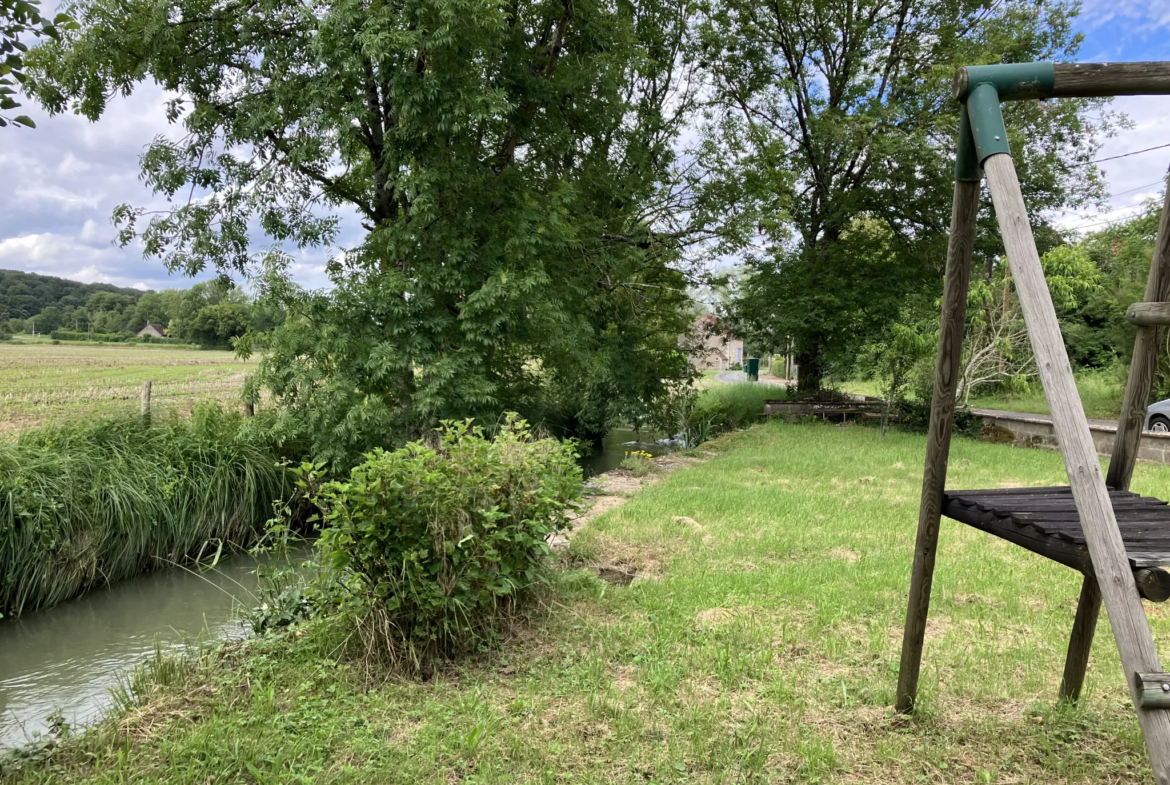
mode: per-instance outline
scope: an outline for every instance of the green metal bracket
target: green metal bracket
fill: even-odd
[[[960,70],[959,77],[955,87],[956,98],[961,101],[970,96],[979,84],[989,84],[994,87],[1001,101],[1051,97],[1055,83],[1055,69],[1053,63],[1027,63],[1025,64],[1006,64],[982,66],[971,66]]]
[[[988,82],[983,82],[971,89],[966,102],[966,107],[974,140],[977,158],[980,165],[991,155],[999,153],[1011,154],[1000,105],[1000,98],[994,86]]]
[[[956,154],[955,177],[957,181],[979,181],[982,177],[982,173],[969,118],[968,108],[965,103],[960,109],[959,126],[956,144]]]

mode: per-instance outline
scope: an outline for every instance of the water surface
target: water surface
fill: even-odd
[[[249,629],[240,619],[240,608],[252,605],[258,583],[255,560],[244,555],[221,562],[216,569],[197,574],[180,568],[154,572],[99,589],[72,601],[13,620],[0,620],[0,751],[23,745],[47,729],[46,717],[59,711],[70,725],[83,725],[96,719],[111,703],[110,692],[122,674],[154,653],[156,639],[163,649],[177,649],[197,640],[221,640],[245,636]]]

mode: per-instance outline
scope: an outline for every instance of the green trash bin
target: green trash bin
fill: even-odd
[[[758,381],[759,369],[759,358],[754,357],[750,357],[745,360],[744,368],[748,380],[753,382]]]

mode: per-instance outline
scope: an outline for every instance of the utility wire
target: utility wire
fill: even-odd
[[[1094,164],[1131,156],[1143,153],[1170,147],[1170,143],[1161,145],[1114,156],[1098,159],[1090,162]]]

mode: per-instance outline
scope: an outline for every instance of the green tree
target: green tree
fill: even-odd
[[[191,321],[188,329],[190,337],[205,345],[229,345],[232,339],[245,335],[251,324],[251,306],[243,303],[222,302],[201,308]]]
[[[679,67],[690,9],[677,0],[637,0],[617,5],[585,0],[517,0],[506,5],[478,0],[330,0],[310,6],[230,0],[88,0],[75,7],[83,29],[36,51],[36,95],[54,113],[73,107],[89,118],[100,116],[108,98],[150,77],[175,93],[170,115],[185,125],[181,141],[157,139],[142,157],[144,180],[177,207],[153,217],[125,206],[116,213],[125,243],[140,236],[147,254],[190,274],[210,266],[227,275],[255,268],[248,232],[258,226],[272,241],[300,247],[333,243],[338,228],[334,207],[357,211],[367,234],[358,245],[335,256],[326,268],[334,287],[330,293],[301,292],[289,285],[281,253],[268,253],[260,290],[287,309],[288,318],[268,339],[271,355],[262,372],[266,383],[326,457],[340,457],[432,427],[440,418],[476,416],[494,420],[506,408],[539,414],[556,408],[558,421],[585,433],[599,434],[618,407],[664,395],[670,381],[691,373],[676,337],[686,329],[686,278],[676,267],[684,244],[705,238],[698,225],[718,211],[670,177],[677,160],[673,141],[693,99],[694,82]]]
[[[40,334],[47,334],[61,327],[63,316],[62,310],[55,306],[49,306],[44,309],[32,319],[36,332]]]
[[[907,298],[937,292],[940,285],[950,207],[954,139],[959,107],[948,95],[952,76],[958,65],[1068,59],[1076,53],[1081,39],[1070,30],[1076,4],[981,0],[786,0],[762,5],[741,0],[706,0],[701,25],[698,55],[710,76],[714,99],[706,132],[724,152],[718,159],[739,162],[729,173],[755,195],[762,217],[760,231],[763,248],[746,259],[755,279],[745,283],[733,314],[757,332],[794,337],[802,388],[818,389],[827,364],[846,366],[867,335],[877,335],[898,319]],[[1034,221],[1054,207],[1080,204],[1102,194],[1099,176],[1090,164],[1105,123],[1090,123],[1087,115],[1101,104],[1087,99],[1052,102],[1015,102],[1005,108],[1010,140]],[[986,240],[979,251],[990,264],[998,254]],[[858,231],[860,218],[881,229]]]

